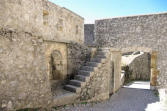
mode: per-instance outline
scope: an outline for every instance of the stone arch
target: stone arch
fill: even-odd
[[[50,73],[51,71],[51,80],[61,80],[63,75],[62,73],[63,69],[63,60],[61,52],[58,50],[53,50],[51,54],[51,61],[50,68],[51,66],[50,70],[51,69]]]

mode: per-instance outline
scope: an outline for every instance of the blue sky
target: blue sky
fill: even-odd
[[[167,12],[167,0],[48,0],[62,7],[65,7],[76,13],[85,18],[85,23],[95,23],[93,22],[97,19],[109,18],[121,16],[137,15],[154,13]]]

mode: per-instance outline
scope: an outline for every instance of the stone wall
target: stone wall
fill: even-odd
[[[64,8],[58,6],[45,0],[1,0],[0,3],[0,107],[4,110],[30,108],[46,107],[50,107],[53,100],[51,89],[51,79],[55,79],[66,80],[68,72],[71,74],[73,71],[73,67],[72,70],[67,59],[71,60],[73,64],[70,65],[79,64],[75,66],[76,71],[79,65],[83,64],[86,57],[83,57],[86,52],[85,50],[82,50],[82,45],[79,48],[79,45],[70,45],[69,42],[72,41],[77,44],[83,44],[84,36],[84,22],[83,18],[68,10]],[[60,75],[51,75],[51,69],[50,63],[52,62],[53,66],[58,68]],[[69,52],[70,46],[74,50],[72,54]],[[75,58],[78,61],[74,61]],[[70,73],[68,69],[71,71]],[[69,54],[69,56],[66,55]]]
[[[7,28],[9,28],[14,31],[18,30],[21,31],[31,33],[34,35],[41,36],[46,40],[65,41],[73,41],[81,43],[85,42],[84,41],[84,19],[81,17],[65,8],[61,7],[58,6],[52,3],[47,0],[13,0],[15,1],[9,0],[1,0],[0,5],[0,27]]]
[[[12,31],[8,29],[0,29],[0,107],[4,109],[17,109],[29,107],[29,108],[38,107],[48,107],[51,101],[52,100],[51,95],[49,80],[49,76],[47,76],[47,68],[45,56],[45,46],[41,37],[32,35],[32,34],[25,32],[18,32]]]
[[[37,37],[25,32],[13,32],[9,30],[5,29],[1,29],[0,34],[0,66],[1,66],[0,70],[1,74],[0,85],[0,101],[1,107],[11,109],[35,108],[42,107],[49,107],[53,99],[53,96],[57,95],[61,95],[59,89],[64,87],[61,85],[68,79],[77,73],[80,68],[83,64],[90,59],[91,55],[91,50],[87,47],[83,45],[74,42],[68,43],[62,43],[54,41],[43,41],[42,37]],[[55,56],[56,61],[53,60],[54,63],[51,63],[51,57],[54,51],[59,52],[57,56],[57,52]],[[52,66],[51,64],[55,65],[56,69],[60,74],[54,76]],[[52,86],[59,87],[53,91],[51,91]]]
[[[95,37],[94,39],[94,24],[85,24],[84,27],[84,37],[85,41],[84,41],[86,45],[91,46],[89,45],[93,45]]]
[[[151,59],[149,54],[147,53],[145,53],[137,57],[128,65],[129,67],[129,69],[131,73],[131,79],[136,80],[150,80],[151,70]]]
[[[67,52],[68,58],[67,56],[68,63],[67,68],[68,66],[68,70],[67,74],[70,75],[74,76],[75,75],[79,72],[78,71],[82,65],[83,66],[87,61],[89,61],[91,57],[91,49],[90,49],[87,47],[83,45],[77,43],[71,42],[72,43],[68,43],[67,46]]]
[[[115,47],[119,48],[134,47],[140,47],[149,48],[153,50],[158,52],[158,69],[160,69],[160,74],[158,78],[158,81],[159,85],[166,85],[167,83],[167,68],[166,70],[167,64],[167,57],[166,53],[167,47],[166,41],[167,41],[166,35],[167,37],[167,13],[164,13],[160,14],[144,15],[138,16],[134,16],[115,18],[109,19],[97,20],[95,23],[95,34],[96,40],[98,45],[104,47]]]

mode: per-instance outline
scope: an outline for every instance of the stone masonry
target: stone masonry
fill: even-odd
[[[8,110],[30,108],[47,107],[51,107],[53,99],[53,95],[51,90],[52,84],[57,87],[63,85],[59,83],[64,83],[68,75],[69,75],[76,70],[75,66],[71,68],[67,65],[72,63],[68,61],[73,61],[73,64],[75,59],[77,59],[79,65],[81,60],[83,64],[86,61],[84,55],[87,55],[84,46],[82,45],[84,42],[84,22],[83,18],[67,9],[56,5],[46,0],[1,0],[0,3],[0,79],[0,110]],[[78,58],[76,58],[76,53],[70,54],[69,50],[77,50],[74,48],[76,41],[82,53],[78,52]],[[59,90],[58,88],[54,94],[58,95]],[[71,56],[74,56],[73,60],[71,60]],[[72,49],[69,47],[71,42]]]
[[[167,64],[166,57],[167,59],[166,52],[167,48],[166,44],[167,38],[166,40],[167,32],[167,13],[162,13],[158,14],[142,15],[136,16],[132,16],[115,18],[98,20],[95,23],[95,39],[98,46],[107,47],[127,48],[132,48],[143,47],[143,49],[150,49],[158,52],[158,61],[157,66],[160,71],[160,73],[158,79],[158,84],[162,86],[167,84],[167,75],[166,70]]]
[[[84,24],[84,19],[78,15],[65,8],[61,7],[58,6],[52,3],[47,0],[13,0],[15,1],[9,0],[1,0],[0,5],[0,29],[1,27],[6,28],[8,28],[13,31],[18,30],[16,31],[21,31],[30,33],[37,36],[41,36],[46,40],[50,40],[66,42],[73,41],[81,43],[84,43],[84,27],[83,22]]]
[[[145,53],[141,55],[134,59],[132,63],[130,64],[129,65],[129,70],[133,72],[132,73],[131,77],[133,77],[130,79],[137,80],[150,80],[151,67],[150,63],[151,65],[150,59],[151,61],[150,55],[149,53]]]
[[[104,57],[103,59],[102,57],[101,63],[99,67],[95,68],[93,73],[91,77],[90,75],[90,81],[86,83],[86,84],[85,88],[82,88],[81,91],[81,98],[80,96],[81,101],[98,101],[105,100],[109,98],[109,83],[110,79],[108,78],[111,78],[110,61],[111,55],[110,51],[108,54],[107,51]],[[99,52],[97,52],[97,56],[99,56],[103,57],[104,56],[99,55]],[[93,58],[92,61],[94,61]]]
[[[93,45],[95,39],[94,34],[94,24],[85,24],[84,27],[84,33],[85,41],[84,39],[85,44],[89,46],[90,44],[90,46]]]
[[[23,32],[15,32],[8,29],[0,29],[0,79],[0,103],[2,108],[7,109],[24,108],[28,107],[32,108],[37,106],[40,107],[44,106],[45,107],[50,104],[52,98],[51,97],[50,87],[49,82],[49,78],[47,75],[47,66],[45,63],[45,47],[43,43],[42,38],[40,37],[35,36],[29,33]]]
[[[145,80],[149,81],[151,77],[151,54],[149,53],[137,51],[138,52],[133,52],[123,53],[122,60],[122,70],[126,71],[125,72],[126,78],[128,80],[142,80],[146,81]]]
[[[105,100],[109,98],[109,94],[115,93],[121,86],[121,81],[120,77],[121,77],[120,73],[121,69],[121,56],[120,51],[116,50],[118,51],[108,48],[110,49],[98,49],[97,48],[96,53],[93,58],[92,58],[83,65],[78,72],[78,74],[74,76],[74,78],[70,80],[68,84],[65,87],[65,89],[69,91],[74,92],[77,94],[78,94],[78,101],[86,102],[97,101]],[[111,71],[114,70],[114,72]],[[112,53],[112,58],[111,56]]]
[[[158,52],[158,63],[156,64],[157,57],[156,54],[152,54],[152,58],[155,58],[151,65],[151,71],[155,73],[160,69],[160,74],[158,80],[159,85],[166,84],[167,77],[166,70],[166,55],[165,53],[166,49],[167,13],[129,17],[100,20],[96,21],[95,25],[84,25],[84,19],[78,15],[65,8],[56,5],[46,0],[0,0],[0,110],[5,111],[15,110],[29,108],[47,108],[79,102],[99,101],[108,99],[110,94],[114,93],[119,90],[119,89],[123,83],[121,79],[121,49],[131,47],[144,47],[143,49],[149,48],[153,52]],[[84,41],[84,33],[87,37]],[[152,77],[152,79],[156,79],[156,77]],[[93,46],[91,46],[93,41]]]

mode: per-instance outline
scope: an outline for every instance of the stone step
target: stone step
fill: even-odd
[[[93,58],[89,61],[92,62],[96,62],[100,63],[101,62],[101,58]]]
[[[109,51],[97,51],[96,54],[98,53],[99,54],[105,54]]]
[[[96,55],[97,53],[101,54],[105,54],[109,51],[97,51]]]
[[[70,80],[69,84],[75,86],[82,87],[84,84],[84,82],[77,80]]]
[[[90,71],[94,71],[94,67],[88,66],[83,66],[82,65],[81,70]]]
[[[89,61],[91,62],[95,62],[102,63],[105,61],[105,58],[93,58]]]
[[[76,79],[70,80],[70,81],[68,85],[65,85],[64,89],[65,89],[72,92],[78,93],[80,92],[82,87],[86,84],[86,82],[90,80],[91,76],[93,76],[93,73],[97,70],[100,65],[103,65],[100,63],[104,63],[106,59],[107,55],[107,50],[103,49],[98,49],[97,54],[96,52],[96,57],[91,59],[90,62],[87,62],[84,67],[83,65],[81,68],[81,70],[79,70],[78,75],[77,74],[74,78]]]
[[[99,51],[105,51],[103,52],[108,51],[111,49],[107,48],[100,48],[96,50]]]
[[[64,89],[71,92],[79,93],[81,90],[81,88],[76,86],[70,85],[65,85]]]
[[[78,74],[81,75],[86,76],[90,76],[92,73],[92,71],[90,71],[80,70]]]
[[[100,63],[94,62],[87,62],[86,65],[87,66],[97,67],[99,64]]]
[[[104,55],[96,55],[97,58],[106,58],[106,56]]]
[[[77,80],[79,80],[84,82],[88,81],[90,77],[81,75],[76,75],[75,78]]]
[[[106,52],[98,51],[97,51],[96,55],[106,55]]]

